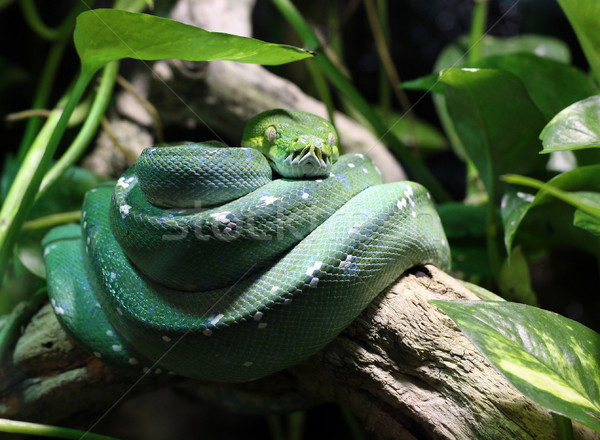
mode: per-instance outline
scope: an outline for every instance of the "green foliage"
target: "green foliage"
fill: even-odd
[[[440,80],[444,85],[444,94],[449,115],[466,153],[477,169],[491,199],[498,199],[501,193],[499,176],[508,172],[530,172],[539,168],[544,163],[544,158],[538,155],[539,146],[538,135],[544,125],[543,117],[518,78],[507,71],[492,69],[448,69],[441,72]]]
[[[553,117],[541,133],[540,137],[543,142],[543,153],[549,153],[557,151],[574,150],[596,147],[600,147],[600,96],[595,95],[577,102],[565,108]]]
[[[570,55],[564,43],[546,37],[528,36],[505,40],[485,37],[482,41],[479,57],[471,55],[466,36],[445,49],[438,58],[433,74],[404,83],[404,87],[431,92],[441,122],[456,154],[465,161],[470,172],[465,206],[456,203],[440,205],[440,213],[452,250],[454,267],[472,278],[490,277],[505,299],[536,305],[545,293],[532,290],[529,261],[560,251],[564,245],[575,246],[600,260],[600,155],[595,154],[600,143],[600,103],[597,82],[600,77],[600,6],[592,0],[559,0],[575,30],[594,73],[596,82],[586,73],[570,65]],[[516,303],[498,302],[436,303],[451,317],[498,370],[519,390],[537,403],[599,431],[600,397],[600,336],[582,325],[546,311]],[[487,252],[489,259],[486,270],[480,262]],[[548,161],[546,153],[562,152]],[[495,247],[502,236],[505,249]],[[519,168],[522,175],[508,174]],[[556,163],[562,172],[555,173]],[[496,221],[499,209],[501,222]]]
[[[548,311],[522,304],[499,301],[470,301],[458,302],[432,301],[452,318],[463,332],[498,370],[521,392],[535,402],[558,413],[571,418],[600,432],[600,375],[592,373],[600,371],[600,335],[577,322]]]
[[[74,34],[74,42],[84,69],[94,72],[107,63],[125,58],[132,58],[142,60],[154,60],[172,58],[193,61],[225,60],[268,65],[283,64],[312,56],[309,52],[292,46],[269,43],[249,38],[216,32],[210,32],[203,29],[164,18],[151,15],[111,9],[97,9],[79,14]]]

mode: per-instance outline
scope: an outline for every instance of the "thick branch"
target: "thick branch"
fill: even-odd
[[[522,396],[497,373],[443,312],[428,303],[430,299],[476,299],[475,295],[453,278],[431,266],[423,269],[404,276],[393,286],[380,295],[349,328],[318,354],[285,372],[247,384],[215,386],[173,376],[151,374],[141,380],[131,394],[161,386],[176,386],[196,395],[235,394],[237,398],[252,402],[278,397],[280,403],[301,397],[322,401],[334,401],[349,407],[363,422],[366,427],[382,438],[406,439],[421,438],[449,439],[462,438],[495,439],[555,439],[551,414]],[[49,306],[45,306],[33,318],[16,345],[12,364],[5,369],[0,394],[0,417],[55,423],[67,418],[82,419],[106,410],[138,380],[139,376],[122,373],[105,366],[76,347],[59,326]],[[600,437],[576,424],[579,438],[591,439]]]

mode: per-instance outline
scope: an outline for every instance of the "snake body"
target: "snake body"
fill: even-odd
[[[69,225],[53,229],[44,240],[49,294],[55,313],[64,327],[82,346],[102,360],[118,368],[166,370],[201,380],[235,382],[252,380],[294,365],[319,350],[340,333],[382,290],[413,265],[431,263],[446,270],[449,265],[449,249],[438,216],[426,189],[412,181],[383,184],[375,166],[362,154],[337,155],[337,135],[329,122],[308,113],[277,110],[260,114],[248,123],[241,148],[228,148],[209,143],[147,149],[137,162],[114,184],[103,184],[88,193],[84,202],[81,226]],[[271,168],[288,177],[271,179]]]

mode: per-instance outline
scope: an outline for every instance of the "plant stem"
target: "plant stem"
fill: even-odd
[[[71,211],[53,214],[27,221],[23,224],[22,231],[44,230],[55,226],[73,222],[79,222],[81,215],[81,210]]]
[[[55,110],[46,123],[25,157],[5,199],[0,212],[0,281],[4,278],[14,246],[23,224],[31,208],[43,177],[49,167],[51,161],[65,130],[70,116],[87,87],[94,73],[86,70],[82,70],[70,94],[51,135],[48,134],[54,123],[54,119],[60,110]]]
[[[53,83],[66,46],[67,45],[63,42],[53,44],[49,51],[47,59],[40,75],[40,80],[32,105],[32,109],[40,109],[46,107],[51,89]],[[23,160],[41,124],[41,119],[37,117],[28,120],[18,152],[17,157],[19,164]]]
[[[36,200],[44,194],[52,185],[56,183],[69,167],[73,165],[81,156],[97,130],[99,124],[111,97],[119,65],[118,61],[113,61],[105,66],[102,73],[97,93],[85,122],[77,136],[73,142],[62,156],[45,175],[41,184]]]
[[[470,50],[468,54],[468,62],[471,63],[478,61],[481,57],[483,37],[485,33],[487,16],[489,3],[489,0],[474,0],[474,3],[469,40],[469,44]]]
[[[354,87],[350,81],[346,78],[324,53],[318,52],[314,59],[328,78],[337,88],[365,118],[384,142],[391,146],[405,166],[414,174],[415,178],[421,181],[431,192],[438,202],[442,202],[451,200],[450,196],[419,159],[413,155],[399,139],[392,133],[390,128],[383,122],[378,114],[372,109],[370,105]],[[319,42],[315,35],[294,6],[289,0],[271,0],[274,4],[296,30],[309,50],[317,50]]]
[[[65,439],[70,439],[101,440],[118,440],[113,437],[77,430],[48,425],[33,423],[17,421],[5,419],[0,419],[0,432],[4,432],[20,434],[26,434],[45,437],[49,437]]]
[[[41,19],[35,6],[33,0],[21,0],[20,3],[26,20],[31,29],[44,39],[55,41],[63,40],[71,34],[77,15],[88,8],[88,5],[83,2],[79,2],[59,26],[52,28],[48,27]]]
[[[312,79],[320,98],[325,104],[330,122],[335,126],[333,102],[327,83],[321,70],[314,64],[313,60],[307,60],[305,64],[311,75]]]
[[[379,74],[379,96],[380,106],[383,113],[384,117],[388,118],[391,108],[390,91],[390,85],[386,71],[382,61],[380,59]],[[390,46],[390,37],[389,28],[387,20],[388,10],[388,4],[387,0],[377,0],[377,18],[380,25],[379,29],[386,47]]]

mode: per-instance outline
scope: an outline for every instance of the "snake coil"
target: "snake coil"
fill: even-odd
[[[328,122],[306,113],[277,110],[261,114],[249,121],[241,148],[230,148],[211,143],[149,148],[115,184],[103,184],[86,194],[81,224],[54,228],[44,239],[49,294],[54,311],[63,326],[82,346],[102,360],[119,368],[165,370],[202,380],[235,382],[252,380],[288,367],[315,353],[344,329],[377,294],[413,265],[431,263],[445,269],[449,266],[449,249],[438,216],[426,189],[412,181],[383,184],[374,163],[360,153],[337,156],[337,135]],[[292,167],[292,177],[272,179],[271,168],[285,174]]]

